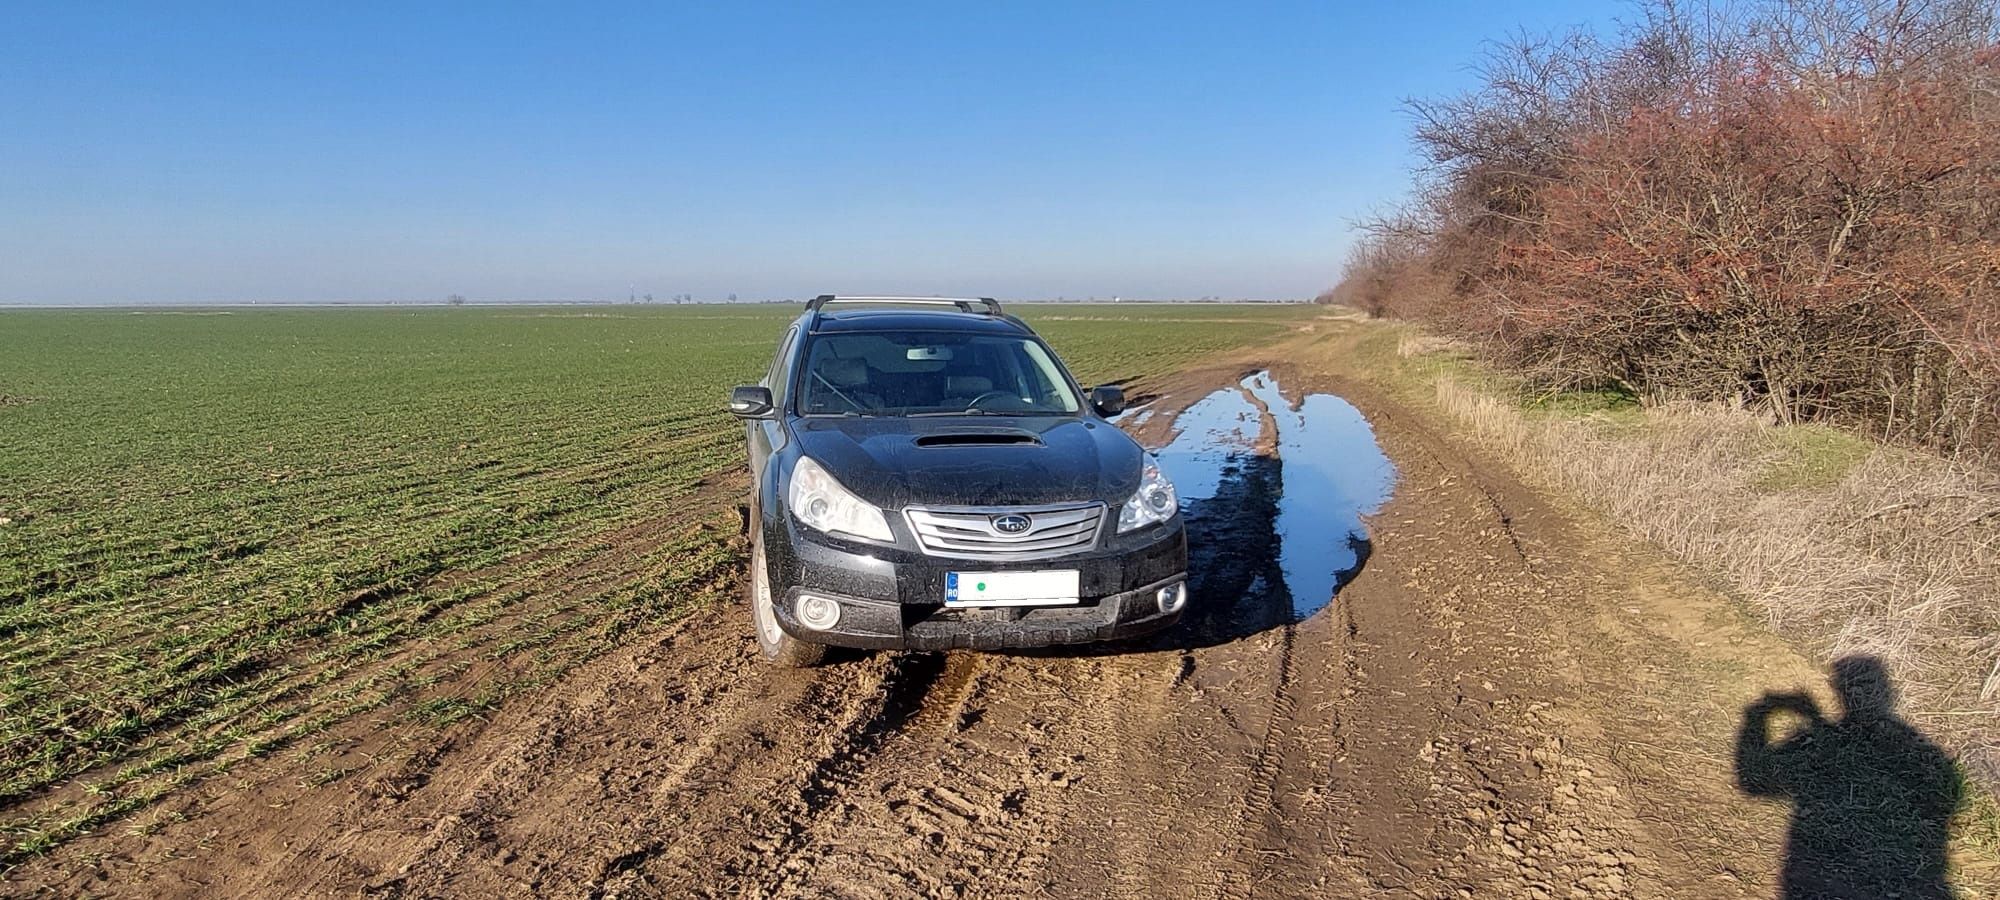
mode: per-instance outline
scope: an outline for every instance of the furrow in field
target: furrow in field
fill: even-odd
[[[672,487],[647,478],[653,473],[620,461],[608,461],[579,472],[554,473],[546,471],[512,473],[498,482],[503,485],[514,485],[517,493],[493,490],[477,491],[438,488],[433,492],[442,501],[426,506],[420,504],[430,495],[405,491],[379,491],[385,515],[370,513],[345,516],[345,521],[332,528],[319,527],[312,536],[321,548],[367,546],[370,542],[369,534],[358,529],[368,528],[391,533],[405,522],[433,517],[470,503],[485,508],[537,501],[546,495],[559,493],[602,472],[625,469],[623,485],[630,489],[648,485],[655,490]],[[292,547],[270,534],[250,541],[275,558],[291,556],[314,545]],[[698,453],[715,440],[711,435],[703,446],[676,448],[693,459],[708,459],[710,454]],[[712,462],[695,470],[695,480],[728,467]],[[216,521],[214,516],[199,512],[182,517],[184,521]],[[286,501],[286,507],[322,508],[313,502]],[[660,460],[683,458],[669,452],[652,458]],[[13,610],[9,617],[18,617],[20,610]],[[73,599],[64,605],[77,607]],[[215,587],[229,590],[227,584]],[[432,480],[433,485],[448,483]]]
[[[116,791],[148,772],[196,764],[232,746],[261,746],[271,750],[360,712],[372,709],[394,698],[413,694],[413,684],[422,682],[421,666],[448,654],[444,648],[413,655],[409,645],[398,651],[394,642],[380,644],[391,651],[380,658],[347,658],[339,668],[300,666],[305,680],[282,684],[219,706],[206,718],[222,727],[237,710],[262,710],[260,732],[194,738],[197,747],[206,746],[208,751],[179,751],[108,780],[96,782],[98,791]],[[567,594],[574,599],[552,605],[546,603],[524,622],[518,615],[488,627],[494,654],[511,655],[559,644],[565,634],[604,625],[606,611],[598,598],[611,596],[573,588]],[[273,705],[308,691],[323,701],[361,694],[361,698],[335,716],[322,720],[309,720],[305,727],[285,730],[284,723],[307,714],[309,706],[290,709]],[[652,560],[653,550],[634,559],[640,568],[686,567],[688,548],[712,544],[713,538],[696,535],[696,544],[675,543],[658,548],[659,559]],[[587,567],[569,571],[569,579],[595,578],[614,591],[622,584],[631,584],[639,572],[630,568],[592,572]],[[589,658],[593,651],[587,647],[572,647],[558,656],[572,660]],[[470,637],[459,640],[453,650],[476,651],[481,643]],[[384,671],[398,676],[378,691],[367,686],[384,677]],[[536,630],[536,620],[560,618],[548,629]],[[46,822],[49,813],[45,809],[33,818]],[[99,805],[117,804],[119,797],[111,796]],[[732,553],[722,558],[733,567]],[[144,745],[130,756],[144,755]]]
[[[175,624],[175,619],[169,619],[158,623],[154,627],[155,631],[162,630]],[[93,630],[92,634],[104,634],[108,630],[103,627],[105,623],[99,622],[97,629]],[[132,624],[128,622],[125,626],[124,630],[129,633],[135,630]],[[70,648],[72,653],[85,648],[82,646],[77,646]],[[52,642],[43,642],[48,646],[63,646]],[[51,661],[45,658],[35,661],[45,663]],[[80,641],[76,643],[87,646],[88,641]],[[432,566],[442,566],[447,564],[437,563]],[[620,506],[628,510],[629,507]],[[168,602],[163,599],[162,603]]]

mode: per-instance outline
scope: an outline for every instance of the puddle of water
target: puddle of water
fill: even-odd
[[[1168,445],[1155,451],[1165,471],[1175,484],[1185,511],[1190,503],[1215,497],[1222,485],[1239,472],[1263,436],[1264,422],[1258,403],[1269,411],[1275,431],[1280,489],[1271,530],[1295,621],[1305,619],[1330,603],[1341,584],[1357,570],[1367,550],[1367,532],[1361,518],[1377,511],[1390,495],[1396,474],[1362,413],[1342,398],[1329,394],[1310,394],[1292,402],[1269,372],[1260,372],[1200,400],[1176,418],[1177,431]]]
[[[1240,389],[1217,390],[1186,408],[1175,420],[1176,432],[1169,444],[1154,451],[1163,471],[1173,483],[1184,510],[1190,502],[1215,497],[1228,472],[1238,467],[1241,458],[1251,453],[1263,427],[1260,412]]]
[[[1245,387],[1269,408],[1276,423],[1282,490],[1275,527],[1280,543],[1280,560],[1293,600],[1293,615],[1302,620],[1330,603],[1339,585],[1357,569],[1369,539],[1361,517],[1374,514],[1390,496],[1395,470],[1374,438],[1372,428],[1358,409],[1334,394],[1310,394],[1291,404],[1268,373],[1258,373],[1245,381]]]

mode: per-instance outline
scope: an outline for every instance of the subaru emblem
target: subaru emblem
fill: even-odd
[[[994,530],[998,533],[1006,535],[1018,535],[1026,532],[1033,526],[1030,516],[1018,514],[1008,514],[991,517],[991,524]]]

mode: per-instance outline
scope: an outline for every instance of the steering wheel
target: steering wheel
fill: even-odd
[[[1012,396],[1009,392],[998,390],[992,390],[981,394],[974,398],[966,405],[965,409],[978,409],[981,403],[989,399],[994,399],[1011,398]]]

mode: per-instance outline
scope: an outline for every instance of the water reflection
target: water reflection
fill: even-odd
[[[1281,566],[1291,590],[1294,617],[1304,619],[1330,602],[1340,583],[1357,568],[1368,543],[1361,517],[1374,514],[1390,496],[1395,470],[1374,438],[1371,426],[1356,407],[1332,394],[1309,394],[1295,404],[1288,402],[1274,379],[1262,372],[1245,380],[1244,386],[1267,406],[1276,422],[1282,487],[1275,527],[1281,546]]]
[[[1189,503],[1214,497],[1222,485],[1225,474],[1239,468],[1241,459],[1251,454],[1263,428],[1260,412],[1241,389],[1231,388],[1215,391],[1187,408],[1175,418],[1175,435],[1169,444],[1154,451],[1163,470],[1173,482],[1184,509]]]
[[[1259,457],[1258,446],[1276,444],[1276,508],[1267,537],[1275,545],[1293,620],[1301,620],[1324,608],[1365,559],[1369,541],[1361,517],[1375,513],[1390,496],[1396,474],[1361,412],[1341,398],[1330,394],[1311,394],[1290,400],[1270,372],[1258,372],[1191,405],[1175,419],[1175,436],[1155,453],[1180,494],[1185,512],[1201,503],[1206,516],[1217,513],[1209,503],[1231,479],[1242,479],[1248,464]],[[1195,557],[1213,559],[1222,553],[1196,550]],[[1275,434],[1266,442],[1266,412]]]
[[[1152,418],[1155,412],[1150,401],[1148,403],[1130,407],[1110,417],[1108,421],[1125,428],[1136,428],[1143,425]]]

